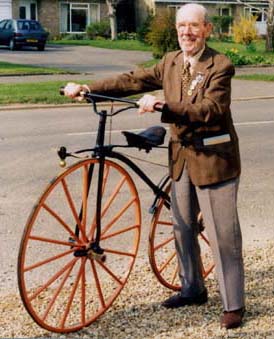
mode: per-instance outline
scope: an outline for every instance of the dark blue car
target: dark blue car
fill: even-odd
[[[34,20],[18,19],[19,20],[7,19],[0,21],[0,45],[7,45],[12,50],[18,49],[24,46],[31,46],[36,47],[40,51],[44,51],[46,42],[48,36],[48,32],[46,32],[39,22]]]

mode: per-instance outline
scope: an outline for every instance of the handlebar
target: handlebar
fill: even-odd
[[[97,94],[95,94],[91,92],[80,92],[80,96],[84,97],[82,98],[90,99],[97,102],[100,101],[106,101],[119,102],[131,104],[137,108],[139,107],[138,102],[133,100],[122,98],[120,98],[108,96]],[[62,86],[59,91],[60,95],[64,95],[64,87]]]
[[[84,92],[80,92],[80,96],[92,102],[95,104],[99,101],[107,101],[124,103],[132,105],[131,109],[132,108],[139,108],[139,105],[137,101],[131,99],[121,98],[114,97],[97,94],[95,94],[91,92],[86,92],[82,91]],[[64,95],[64,87],[62,86],[59,91],[60,95]],[[162,108],[156,106],[155,107],[155,111],[162,112]]]

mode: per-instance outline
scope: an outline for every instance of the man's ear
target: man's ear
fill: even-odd
[[[206,24],[206,31],[205,33],[206,37],[205,35],[206,38],[210,37],[213,27],[212,22],[211,24],[210,22]]]

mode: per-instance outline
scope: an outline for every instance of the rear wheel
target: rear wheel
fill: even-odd
[[[16,50],[17,48],[16,44],[14,40],[15,39],[11,39],[9,43],[9,46],[10,50]]]
[[[70,332],[78,330],[90,324],[109,308],[119,294],[126,283],[136,258],[140,237],[140,230],[141,218],[139,198],[134,184],[128,173],[119,165],[106,159],[104,166],[102,195],[100,248],[95,246],[96,230],[96,205],[97,183],[99,163],[97,159],[89,159],[73,165],[52,181],[39,200],[32,212],[27,223],[21,243],[18,262],[18,280],[21,297],[28,312],[39,325],[51,331],[60,332]],[[92,180],[89,186],[89,176]]]
[[[174,243],[173,225],[171,218],[170,203],[164,199],[160,198],[155,212],[153,216],[150,228],[149,243],[149,258],[152,269],[155,275],[161,284],[172,290],[180,290],[182,289],[178,274],[178,265]],[[202,228],[199,237],[199,242],[201,250],[201,258],[203,266],[203,275],[205,279],[212,272],[214,265],[210,247],[206,236]],[[170,192],[171,184],[169,183],[165,191],[169,194]],[[201,223],[201,219],[198,215],[198,222]]]
[[[45,49],[45,44],[39,44],[37,47],[38,51],[44,51]]]

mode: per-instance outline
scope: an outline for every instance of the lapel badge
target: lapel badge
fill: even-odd
[[[199,72],[198,72],[196,76],[192,81],[190,85],[189,89],[187,93],[190,97],[191,96],[194,90],[198,84],[202,82],[204,78],[204,74]]]

